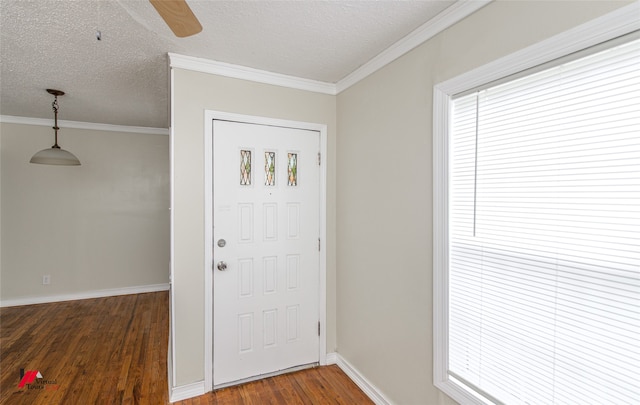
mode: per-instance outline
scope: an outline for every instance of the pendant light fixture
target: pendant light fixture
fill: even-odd
[[[39,151],[31,158],[30,163],[53,165],[78,166],[81,164],[77,157],[70,152],[61,148],[58,144],[58,130],[59,130],[57,117],[59,108],[57,100],[58,96],[61,96],[65,94],[63,91],[51,89],[45,90],[50,94],[54,95],[55,98],[52,104],[54,115],[54,122],[55,140],[54,145],[50,148]]]

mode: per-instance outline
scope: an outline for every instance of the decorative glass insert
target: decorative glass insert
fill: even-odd
[[[265,185],[270,186],[275,186],[275,162],[276,156],[275,152],[265,152]]]
[[[287,167],[288,177],[288,186],[297,186],[297,153],[288,153],[288,163]]]
[[[240,181],[240,185],[251,185],[251,150],[241,150],[240,153],[241,162],[240,163],[240,175],[241,173]]]

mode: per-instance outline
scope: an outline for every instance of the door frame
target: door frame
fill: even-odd
[[[326,246],[326,194],[327,166],[326,162],[327,142],[327,125],[323,124],[295,121],[210,110],[204,110],[204,201],[205,205],[204,216],[204,234],[205,246],[204,263],[205,297],[204,320],[205,326],[204,335],[204,382],[205,390],[213,391],[213,270],[214,266],[213,247],[213,121],[217,119],[245,123],[318,131],[320,135],[320,158],[319,195],[320,199],[319,204],[320,255],[319,266],[319,290],[318,301],[320,327],[319,348],[319,365],[326,365],[326,265],[327,261]]]

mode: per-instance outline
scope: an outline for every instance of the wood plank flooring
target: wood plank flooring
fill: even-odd
[[[0,309],[0,404],[128,404],[133,403],[163,404],[168,402],[166,365],[168,337],[168,292],[153,293],[5,308]],[[37,384],[38,380],[29,386],[18,388],[21,368],[25,370],[39,370],[46,384]]]
[[[168,292],[151,293],[15,307],[0,308],[0,405],[75,404],[168,404],[167,366],[166,362],[169,324]],[[292,373],[224,389],[177,403],[184,405],[219,404],[373,404],[337,366],[327,366]],[[42,377],[19,389],[20,369],[40,371]]]
[[[327,366],[314,368],[269,378],[215,391],[202,396],[174,403],[180,405],[254,405],[281,404],[292,405],[339,404],[344,405],[367,404],[374,404],[336,365]]]

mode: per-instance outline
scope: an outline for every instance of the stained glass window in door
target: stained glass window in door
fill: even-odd
[[[275,164],[276,156],[275,152],[265,151],[265,186],[275,186]]]
[[[240,157],[241,160],[240,165],[240,175],[241,173],[240,181],[240,185],[251,185],[251,150],[240,150]]]
[[[288,186],[297,186],[297,153],[288,153],[288,165],[287,169],[288,175]]]

